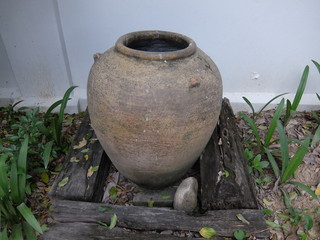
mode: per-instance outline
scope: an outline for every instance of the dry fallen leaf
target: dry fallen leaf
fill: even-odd
[[[72,157],[70,160],[70,162],[79,162],[81,160],[77,159],[75,158],[77,157]]]
[[[58,187],[62,187],[66,185],[68,183],[69,179],[69,177],[67,177],[63,179],[58,183]]]
[[[87,141],[84,137],[79,143],[78,145],[74,145],[73,148],[74,149],[79,149],[83,147],[87,144]]]
[[[91,166],[88,170],[87,175],[88,178],[92,176],[94,172],[96,172],[98,170],[99,166],[94,166],[96,167]]]
[[[89,159],[89,158],[88,154],[85,154],[84,157],[86,161]]]
[[[207,239],[211,238],[216,235],[216,231],[212,228],[210,227],[203,227],[199,232],[201,236]]]
[[[244,223],[249,225],[250,223],[250,222],[246,220],[242,214],[238,214],[236,215],[239,220]]]

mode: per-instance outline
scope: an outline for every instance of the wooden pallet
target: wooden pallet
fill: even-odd
[[[53,215],[55,223],[49,226],[49,230],[42,235],[41,239],[51,240],[56,239],[159,239],[177,239],[178,237],[171,235],[163,235],[158,233],[165,230],[198,232],[202,227],[213,227],[217,232],[217,239],[224,239],[221,237],[233,237],[233,232],[240,229],[253,235],[258,239],[267,239],[269,233],[265,224],[263,215],[258,207],[251,178],[248,173],[241,143],[238,135],[233,113],[228,100],[224,98],[218,125],[215,130],[208,144],[199,159],[200,169],[200,210],[198,214],[189,215],[184,212],[174,210],[170,208],[153,208],[134,206],[125,206],[109,205],[101,202],[105,182],[111,162],[96,139],[90,124],[89,116],[87,114],[80,127],[78,133],[67,157],[63,168],[52,187],[50,194],[54,208]],[[113,214],[118,215],[117,228],[110,230],[98,224],[99,220],[107,223]],[[86,145],[80,149],[74,148],[84,139],[88,139]],[[246,224],[237,218],[239,213],[251,224]],[[109,211],[101,212],[97,210],[102,206],[110,207]],[[67,183],[63,186],[58,187],[63,179],[68,179]],[[90,168],[99,166],[98,171],[90,172]]]

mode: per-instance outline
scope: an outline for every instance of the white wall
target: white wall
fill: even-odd
[[[92,1],[78,0],[45,1],[37,0],[20,1],[16,0],[7,1],[1,0],[0,5],[0,32],[3,42],[3,48],[0,40],[0,53],[7,52],[7,57],[0,56],[1,63],[6,66],[1,68],[0,93],[10,89],[21,90],[20,98],[25,99],[31,105],[45,105],[62,96],[69,85],[79,85],[71,104],[84,110],[86,103],[86,83],[89,70],[93,62],[92,55],[97,52],[103,52],[113,46],[118,37],[128,32],[149,29],[157,29],[177,32],[187,35],[195,40],[198,46],[208,54],[217,64],[223,77],[224,95],[230,98],[236,110],[243,109],[245,105],[241,97],[246,96],[257,104],[266,102],[276,94],[284,92],[295,92],[305,65],[310,64],[311,70],[302,108],[319,107],[314,92],[320,92],[320,76],[310,60],[314,59],[320,62],[320,33],[319,29],[320,15],[320,0],[241,0],[227,0],[223,1],[213,0],[135,0],[96,0]],[[10,82],[7,86],[2,82]]]

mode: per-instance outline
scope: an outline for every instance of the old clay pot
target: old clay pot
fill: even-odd
[[[202,51],[198,48],[193,40],[183,35],[175,33],[160,31],[141,31],[127,34],[119,38],[115,46],[102,54],[96,54],[95,61],[90,71],[87,91],[88,107],[92,125],[101,144],[115,166],[122,174],[142,187],[151,188],[161,188],[178,180],[195,162],[205,147],[216,125],[220,111],[222,96],[222,86],[220,74],[214,62]]]

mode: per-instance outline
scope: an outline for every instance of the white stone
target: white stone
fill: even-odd
[[[197,179],[193,177],[189,177],[185,179],[184,179],[178,187],[174,197],[174,209],[178,210],[182,210],[188,212],[192,212],[197,206],[197,202],[198,184]]]

